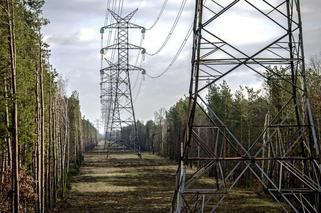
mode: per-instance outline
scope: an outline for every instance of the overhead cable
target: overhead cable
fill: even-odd
[[[134,104],[137,100],[141,92],[142,84],[144,80],[144,76],[142,76],[138,89],[137,93],[134,99],[133,98],[133,102]]]
[[[186,4],[187,0],[183,0],[178,13],[172,26],[169,33],[163,43],[158,50],[153,53],[150,53],[146,52],[147,55],[152,56],[156,55],[161,52],[161,51],[167,44],[176,28],[177,25],[179,21]]]
[[[174,64],[180,55],[186,44],[189,38],[193,31],[193,24],[192,24],[189,29],[180,47],[174,57],[171,61],[169,65],[166,67],[164,71],[163,71],[159,74],[154,76],[147,73],[146,74],[148,77],[154,79],[159,78],[169,71],[170,69]]]
[[[125,0],[120,0],[119,3],[118,9],[118,13],[121,17],[123,11],[124,1]]]
[[[137,9],[141,9],[140,8],[142,4],[145,0],[140,0],[138,4]]]
[[[138,71],[136,77],[135,81],[132,88],[134,90],[136,88],[138,81],[140,75],[142,75],[146,74]],[[139,67],[143,66],[142,65],[142,61],[143,61],[141,56],[140,64]]]
[[[146,30],[150,30],[155,27],[155,26],[158,22],[160,19],[160,18],[162,15],[165,9],[168,2],[168,0],[165,0],[161,9],[156,19],[151,26],[146,29]]]

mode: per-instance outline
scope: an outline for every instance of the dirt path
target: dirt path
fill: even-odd
[[[72,185],[72,190],[68,193],[68,197],[59,208],[61,212],[154,212],[169,212],[171,198],[173,191],[173,184],[167,184],[175,179],[176,166],[171,162],[154,155],[144,153],[142,160],[138,158],[137,154],[133,153],[125,152],[112,153],[107,160],[106,154],[101,152],[101,145],[95,151],[85,154],[85,162],[78,176],[73,178]]]
[[[98,146],[94,151],[85,154],[85,162],[78,176],[74,177],[72,183],[72,189],[68,194],[66,199],[59,206],[58,212],[74,212],[78,213],[85,212],[105,212],[109,213],[144,212],[150,213],[157,212],[169,212],[172,194],[174,189],[176,166],[174,163],[154,155],[143,153],[143,159],[139,159],[137,154],[128,152],[117,152],[110,155],[109,159],[106,158],[106,154],[102,152],[102,146]],[[281,212],[279,207],[269,200],[262,197],[258,197],[255,193],[246,191],[236,191],[231,197],[226,200],[218,212]]]

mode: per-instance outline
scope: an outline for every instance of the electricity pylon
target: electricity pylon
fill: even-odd
[[[196,0],[192,62],[192,68],[187,123],[181,150],[181,161],[177,178],[177,186],[172,207],[172,212],[213,212],[218,210],[219,206],[241,180],[246,181],[251,185],[256,181],[262,185],[264,191],[272,197],[275,201],[287,204],[281,206],[285,212],[320,212],[321,193],[320,180],[320,147],[316,136],[307,88],[302,33],[302,25],[299,0],[260,0],[256,1],[244,0],[214,0],[210,1]],[[250,136],[250,141],[244,141],[233,132],[232,122],[221,117],[205,97],[208,89],[216,83],[244,72],[254,74],[269,82],[275,89],[287,95],[279,97],[279,106],[268,112],[265,122],[256,127],[260,134]],[[231,34],[220,35],[216,29],[219,22],[230,20],[229,24],[238,23],[233,9],[237,11],[241,8],[247,11],[247,16],[264,21],[263,25],[277,34],[268,40],[255,45],[251,50],[229,41]],[[232,82],[237,85],[243,83],[244,79],[239,77]],[[196,114],[200,117],[206,118],[206,122],[197,119]],[[236,32],[235,37],[241,39]],[[227,28],[235,26],[224,25]],[[212,178],[207,178],[210,172]]]
[[[135,114],[132,97],[131,81],[130,77],[133,72],[145,72],[142,68],[129,64],[130,51],[142,51],[142,55],[145,53],[145,49],[136,45],[129,43],[129,29],[139,29],[143,33],[145,32],[145,28],[129,22],[137,11],[137,9],[124,17],[119,16],[114,12],[108,9],[108,11],[116,22],[101,28],[102,39],[105,30],[115,30],[116,32],[115,43],[102,48],[101,51],[103,61],[107,62],[107,67],[101,69],[101,97],[102,111],[106,138],[111,139],[116,142],[121,143],[135,150],[137,141],[137,131]],[[122,138],[121,133],[124,127],[128,127],[132,130],[128,138]],[[112,51],[112,54],[107,55]]]

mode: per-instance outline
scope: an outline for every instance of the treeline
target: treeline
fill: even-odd
[[[78,170],[83,158],[82,153],[87,149],[92,148],[97,142],[97,131],[92,124],[81,116],[78,93],[74,91],[70,97],[66,96],[64,82],[49,62],[50,52],[41,35],[41,28],[49,22],[42,17],[42,7],[45,1],[39,0],[0,0],[0,7],[0,212],[43,212],[54,207],[58,199],[63,198],[68,185],[69,177]]]
[[[267,79],[263,84],[262,90],[255,90],[249,87],[242,87],[232,92],[230,86],[225,82],[211,86],[206,97],[207,102],[210,108],[215,109],[215,112],[219,117],[230,129],[242,144],[247,149],[255,139],[259,137],[264,127],[286,103],[292,95],[286,91],[291,91],[291,85],[278,79],[275,74]],[[186,115],[188,100],[182,99],[168,110],[162,109],[155,113],[154,119],[144,123],[137,121],[138,137],[138,142],[142,151],[149,151],[176,160],[180,158],[180,143],[182,140]],[[320,57],[314,57],[311,61],[309,70],[307,72],[310,96],[314,119],[319,141],[321,140],[321,64]],[[209,124],[208,118],[204,118],[204,113],[201,113],[198,107],[195,123],[201,126],[205,126]],[[287,122],[292,123],[295,119],[294,105],[291,101],[287,109],[282,112],[288,114]],[[205,135],[204,140],[212,144],[215,136],[215,129],[209,129],[199,134]],[[274,72],[283,77],[288,78],[288,82],[291,82],[291,77],[285,73],[286,71],[279,68],[274,68]],[[197,156],[197,148],[194,149],[194,155]],[[288,132],[283,135],[292,135]],[[222,150],[226,153],[231,150]]]

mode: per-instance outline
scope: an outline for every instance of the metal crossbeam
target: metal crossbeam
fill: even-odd
[[[281,206],[285,212],[321,212],[321,191],[320,148],[315,131],[306,83],[304,55],[302,33],[302,25],[299,0],[212,0],[205,3],[205,0],[196,0],[190,93],[188,117],[181,154],[181,161],[177,176],[177,184],[171,212],[215,212],[219,206],[244,176],[249,174],[260,182],[267,193],[277,202],[285,203],[289,207]],[[261,133],[252,137],[248,147],[233,131],[231,125],[222,119],[204,97],[204,93],[213,85],[244,69],[266,80],[277,79],[273,85],[288,94],[287,100],[271,115],[267,115],[266,120],[258,129]],[[223,36],[218,35],[215,30],[215,25],[221,17],[231,15],[230,11],[241,5],[248,10],[249,16],[253,13],[278,29],[279,34],[254,52],[249,52],[230,42]],[[211,186],[200,184],[200,180],[210,172],[214,175]],[[202,112],[207,120],[207,125],[199,124],[196,120],[196,111]],[[282,69],[284,74],[276,73],[275,68]],[[191,169],[189,165],[197,165],[196,169]],[[208,139],[208,134],[213,135]]]

